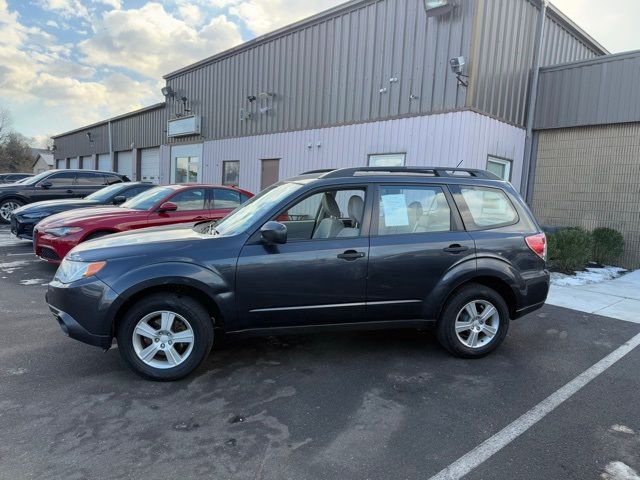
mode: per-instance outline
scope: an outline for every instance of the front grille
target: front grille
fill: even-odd
[[[39,256],[44,259],[56,261],[60,260],[60,258],[54,250],[47,247],[42,247],[40,251],[40,252]]]

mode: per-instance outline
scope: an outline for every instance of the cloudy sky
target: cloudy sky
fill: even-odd
[[[160,101],[161,75],[287,24],[343,2],[336,0],[0,0],[0,107],[11,110],[15,129],[41,142],[48,136]],[[555,4],[612,52],[640,49],[640,34],[637,30],[637,20],[640,16],[640,0],[555,0]]]

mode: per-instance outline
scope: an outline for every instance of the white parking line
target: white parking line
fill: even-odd
[[[500,431],[429,479],[432,480],[456,480],[463,477],[513,441],[593,380],[633,350],[640,345],[640,333],[627,342],[542,401],[530,410]]]

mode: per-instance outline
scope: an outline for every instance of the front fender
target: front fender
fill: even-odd
[[[437,319],[447,299],[452,292],[464,284],[481,277],[487,277],[499,279],[508,285],[517,297],[520,289],[527,287],[520,274],[511,264],[502,258],[490,256],[492,257],[476,257],[455,265],[443,277],[439,283],[429,294],[425,302],[424,319]]]
[[[131,298],[147,289],[168,286],[182,286],[196,289],[214,302],[225,319],[234,319],[236,314],[233,287],[223,273],[192,263],[174,261],[140,266],[132,269],[114,278],[99,278],[109,285],[118,295],[118,301],[113,304],[109,311],[110,318],[115,321],[118,310]],[[226,277],[233,279],[233,274]]]

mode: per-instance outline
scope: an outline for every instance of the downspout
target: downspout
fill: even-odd
[[[532,76],[528,107],[527,111],[526,132],[525,146],[521,184],[521,192],[525,198],[526,202],[530,205],[533,195],[533,182],[530,181],[533,175],[535,168],[535,160],[533,157],[533,132],[539,84],[539,74],[544,38],[548,0],[541,0],[539,15],[536,31],[536,39],[532,70]]]
[[[111,171],[115,171],[115,160],[113,154],[112,132],[112,123],[110,120],[108,123],[108,135],[109,147],[109,151],[111,166]]]

